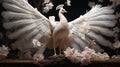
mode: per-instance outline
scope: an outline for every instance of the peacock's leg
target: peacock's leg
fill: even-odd
[[[55,44],[54,47],[54,56],[57,56],[56,51]]]
[[[62,55],[61,50],[61,45],[59,48],[59,53],[60,51],[59,55]]]
[[[59,50],[59,55],[62,55],[62,46],[64,46],[63,43],[64,39],[62,39],[60,43]]]
[[[56,51],[55,42],[55,38],[53,38],[53,46],[54,52],[54,56],[57,56]]]

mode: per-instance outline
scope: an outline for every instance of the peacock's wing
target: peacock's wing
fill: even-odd
[[[72,20],[69,24],[70,28],[70,32],[69,37],[71,38],[72,44],[71,46],[77,49],[79,49],[83,50],[85,46],[86,47],[87,46],[92,48],[96,50],[97,51],[103,51],[99,45],[98,44],[102,45],[103,46],[112,48],[113,45],[112,44],[109,40],[103,37],[104,36],[113,37],[115,33],[113,32],[112,27],[114,27],[116,23],[115,20],[115,16],[113,14],[114,10],[113,10],[109,7],[101,7],[101,5],[97,5],[95,6],[88,12],[82,16],[81,16],[73,21]]]
[[[2,11],[2,15],[4,19],[5,20],[3,24],[4,28],[5,28],[9,31],[9,35],[7,36],[11,39],[15,39],[16,40],[14,44],[19,48],[22,49],[21,46],[22,44],[22,47],[27,47],[29,48],[31,44],[33,39],[36,39],[41,41],[42,42],[48,41],[46,40],[49,39],[51,32],[51,25],[47,18],[43,15],[36,9],[31,6],[26,0],[3,0],[3,7],[7,10],[3,12]]]

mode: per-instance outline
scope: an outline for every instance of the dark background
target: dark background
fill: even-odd
[[[69,12],[66,14],[64,14],[69,22],[70,21],[71,21],[75,19],[81,15],[85,14],[86,12],[86,10],[90,10],[91,9],[88,5],[89,1],[94,2],[97,4],[102,4],[104,6],[110,5],[113,3],[108,0],[103,0],[103,2],[98,2],[98,0],[71,0],[71,5],[73,6],[69,6],[65,5],[64,8]],[[3,25],[2,20],[3,19],[1,15],[0,16],[0,46],[4,44],[4,45],[9,46],[10,46],[10,44],[14,41],[9,39],[8,39],[6,35],[7,35],[7,31],[3,28],[2,23]],[[65,4],[66,0],[53,0],[53,2],[54,6],[52,10],[51,10],[47,13],[43,13],[46,17],[53,16],[57,17],[56,18],[56,20],[59,20],[58,15],[58,11],[56,11],[56,6],[60,4]],[[102,46],[102,48],[104,48],[106,52],[110,55],[116,54],[120,54],[120,53],[119,49],[113,50],[112,50],[109,48],[107,48]],[[37,1],[35,2],[39,3],[39,0],[33,0],[29,0],[29,2],[34,8],[35,6],[35,5],[34,1]],[[117,5],[115,8],[115,13],[118,12],[119,13],[120,12],[119,8],[120,10],[120,5]],[[4,12],[4,7],[3,9],[1,2],[0,5],[0,15],[3,10]],[[116,20],[118,20],[118,22],[116,26],[120,27],[119,19],[120,17]],[[40,8],[38,8],[40,12],[42,10],[42,6],[44,5],[40,5]],[[15,52],[17,52],[13,50],[9,51],[13,53]],[[40,0],[42,1],[44,0]]]

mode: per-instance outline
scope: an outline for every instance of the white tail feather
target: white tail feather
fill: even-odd
[[[85,50],[83,49],[87,46],[85,42],[84,41],[77,37],[75,38],[74,39],[75,42],[78,46],[79,44],[80,50]]]
[[[8,36],[9,38],[14,39],[18,38],[19,36],[25,33],[25,31],[28,31],[35,28],[36,26],[36,24],[31,24],[27,26],[17,31],[16,31]]]
[[[10,3],[22,8],[26,10],[31,11],[35,10],[27,1],[21,0],[3,0],[3,2],[8,3]]]
[[[96,32],[104,35],[107,36],[111,37],[115,35],[115,33],[111,30],[103,27],[95,26],[90,26],[91,29]]]
[[[28,20],[24,19],[22,20],[16,21],[12,21],[7,23],[7,22],[2,25],[7,29],[15,28],[25,25],[34,23],[39,20],[35,19],[28,19],[30,20],[26,19]]]
[[[105,39],[101,36],[92,32],[89,32],[87,35],[91,38],[95,40],[97,40],[95,41],[102,45],[108,47],[112,48],[112,43],[109,41]]]
[[[92,18],[87,18],[88,21],[96,21],[109,20],[114,20],[115,19],[115,15],[99,15],[101,16],[90,17]],[[86,20],[86,19],[85,18],[85,20]]]
[[[3,7],[8,10],[14,12],[21,13],[25,13],[30,14],[30,12],[26,10],[24,10],[24,9],[13,4],[5,3],[3,3]]]
[[[28,34],[25,38],[28,39],[32,39],[35,35],[39,34],[40,31],[36,28],[31,32],[29,33]]]
[[[7,11],[6,12],[2,12],[2,16],[3,16],[5,20],[10,20],[17,19],[15,20],[26,19],[32,19],[36,17],[33,15],[28,14],[18,13]]]
[[[97,26],[110,27],[114,27],[116,23],[115,21],[92,21],[88,22],[85,22],[92,26]]]

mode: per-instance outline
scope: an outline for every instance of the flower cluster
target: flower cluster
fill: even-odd
[[[113,54],[112,59],[119,59],[120,57],[120,55],[114,55]]]
[[[44,55],[40,53],[36,53],[35,55],[34,53],[33,59],[37,61],[40,61],[44,59]]]
[[[91,61],[104,61],[109,60],[109,57],[107,53],[104,53],[102,54],[98,52],[99,53],[94,52],[96,51],[87,47],[85,47],[85,50],[81,52],[78,52],[80,51],[73,49],[75,48],[70,49],[72,48],[67,48],[65,52],[64,50],[64,54],[66,58],[67,57],[70,61],[71,59],[71,62],[76,63],[82,62],[80,63],[84,65],[85,64],[91,63]]]
[[[44,59],[44,54],[43,53],[45,49],[46,45],[47,44],[42,43],[36,39],[33,39],[32,44],[33,42],[33,47],[37,50],[35,54],[33,55],[33,59],[39,61]],[[30,52],[29,51],[29,53],[30,53]],[[28,55],[29,57],[29,54]]]
[[[8,46],[7,48],[5,45],[2,45],[2,47],[0,47],[0,56],[7,56],[9,52]]]
[[[51,0],[44,0],[44,3],[42,3],[46,5],[45,6],[43,9],[43,12],[46,13],[54,7],[52,6],[54,6],[52,2],[49,1]]]

